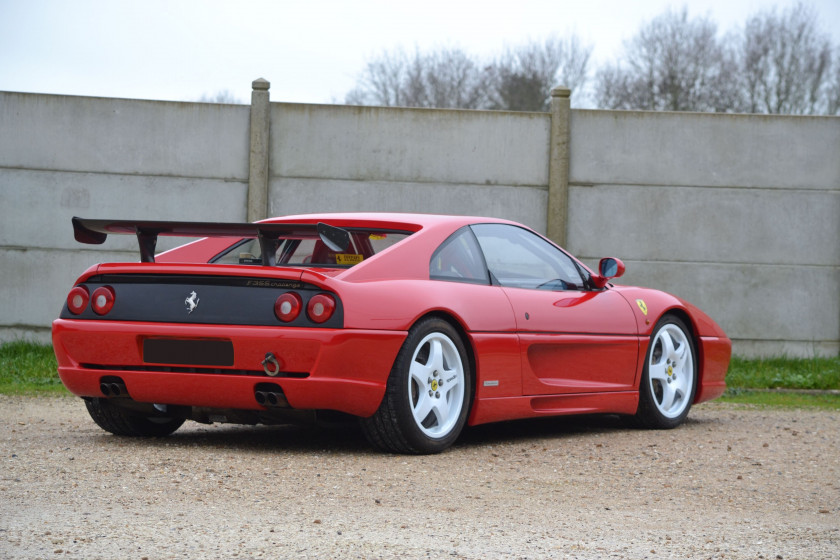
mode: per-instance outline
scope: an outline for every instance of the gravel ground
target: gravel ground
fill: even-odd
[[[837,412],[764,410],[712,403],[694,407],[685,426],[671,431],[631,430],[615,417],[563,418],[487,425],[469,430],[451,451],[435,456],[394,456],[373,452],[356,430],[307,427],[250,427],[188,424],[169,438],[138,440],[107,435],[91,422],[80,399],[0,397],[2,472],[0,476],[0,558],[576,558],[712,558],[819,559],[840,558],[840,416]]]

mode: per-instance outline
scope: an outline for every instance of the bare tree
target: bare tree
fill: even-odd
[[[364,70],[357,80],[357,87],[347,94],[345,101],[348,104],[366,105],[373,104],[385,106],[405,106],[403,84],[407,70],[407,60],[404,51],[400,50],[393,53],[384,52],[378,57],[368,62]]]
[[[833,61],[831,81],[827,90],[827,108],[826,113],[829,115],[836,115],[840,116],[840,44],[835,49]]]
[[[573,93],[573,102],[579,101],[584,95],[592,46],[582,46],[577,37],[573,35],[565,40],[553,36],[543,42],[533,41],[507,50],[493,65],[490,108],[521,111],[547,111],[550,100],[550,90],[557,85],[569,87]]]
[[[734,56],[717,36],[717,25],[707,17],[689,19],[687,9],[678,12],[668,11],[643,25],[635,37],[624,45],[624,63],[606,65],[596,75],[595,95],[597,104],[601,108],[687,111],[723,111],[732,109],[738,98],[734,75],[736,68]]]
[[[828,37],[819,31],[816,12],[801,3],[778,14],[775,8],[761,12],[749,18],[745,26],[741,44],[741,72],[748,111],[755,113],[811,114],[829,111],[830,107],[831,69],[831,43]]]
[[[461,50],[439,50],[423,55],[416,54],[410,66],[408,88],[411,104],[423,107],[445,107],[475,109],[486,106],[487,72]]]
[[[534,42],[510,49],[494,62],[484,63],[479,59],[472,58],[460,49],[440,49],[425,53],[417,51],[411,57],[401,50],[385,52],[368,62],[354,89],[347,94],[344,102],[351,104],[393,106],[542,111],[547,110],[551,88],[561,84],[572,88],[574,99],[583,95],[591,47],[583,47],[575,36],[567,40],[551,38],[542,43]]]
[[[347,94],[345,101],[349,104],[419,107],[440,107],[474,109],[486,106],[487,71],[460,49],[440,49],[427,53],[416,52],[411,58],[402,49],[391,53],[385,52],[369,62],[357,82],[357,87]]]
[[[240,99],[236,97],[234,93],[227,89],[220,90],[213,94],[204,94],[199,98],[199,102],[208,103],[233,104],[240,104],[244,103]]]
[[[840,45],[833,54],[831,40],[819,30],[817,15],[812,9],[800,4],[779,13],[775,8],[749,17],[745,26],[720,38],[716,24],[707,16],[690,18],[686,7],[678,11],[669,10],[643,25],[632,39],[625,43],[623,55],[619,61],[600,67],[590,91],[588,82],[591,47],[582,45],[576,36],[534,41],[510,48],[489,63],[469,56],[460,49],[443,49],[410,55],[401,50],[385,52],[370,61],[345,99],[347,104],[536,111],[548,110],[551,89],[558,84],[572,88],[572,106],[593,98],[597,107],[610,109],[778,113],[801,114],[840,114]]]

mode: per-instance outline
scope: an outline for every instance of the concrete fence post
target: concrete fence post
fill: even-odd
[[[569,179],[570,117],[570,100],[571,90],[564,87],[557,87],[551,90],[550,112],[551,116],[549,166],[548,188],[547,225],[546,231],[547,237],[561,246],[565,246],[567,239]]]
[[[247,213],[247,221],[252,222],[268,217],[269,146],[270,120],[270,102],[269,95],[270,81],[260,78],[252,82],[252,92],[250,114],[250,134],[249,175]]]

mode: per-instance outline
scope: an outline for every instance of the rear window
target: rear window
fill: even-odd
[[[363,229],[365,230],[347,228],[350,234],[350,246],[344,252],[334,252],[316,235],[308,237],[296,237],[280,238],[275,257],[277,266],[302,266],[349,267],[359,263],[388,248],[409,236],[410,232]],[[261,252],[259,241],[254,238],[242,240],[211,261],[217,264],[262,265]]]

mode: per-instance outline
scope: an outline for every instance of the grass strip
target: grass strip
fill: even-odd
[[[784,357],[756,359],[732,358],[726,380],[727,386],[731,389],[773,389],[777,388],[811,390],[823,390],[840,389],[840,356],[834,357],[793,358]]]
[[[56,394],[67,393],[57,374],[57,363],[52,346],[23,341],[13,341],[0,345],[0,393],[9,395],[16,394]]]
[[[743,404],[771,408],[815,408],[829,410],[840,410],[840,393],[828,392],[801,392],[778,390],[729,388],[716,402]]]
[[[810,390],[840,390],[840,356],[827,358],[817,357],[804,359],[783,357],[779,358],[749,359],[733,357],[726,380],[728,389],[719,401],[775,407],[814,407],[840,410],[840,394],[824,393],[804,393],[777,391],[771,389]],[[51,346],[31,342],[17,341],[0,344],[0,394],[68,394],[57,376],[57,363]]]

